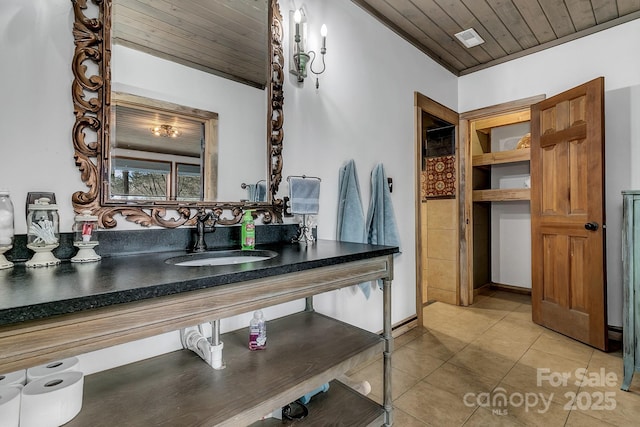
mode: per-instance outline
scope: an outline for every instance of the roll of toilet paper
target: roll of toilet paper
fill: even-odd
[[[0,425],[8,427],[19,427],[20,420],[21,392],[21,385],[16,386],[0,386]]]
[[[20,410],[20,427],[56,427],[66,423],[72,419],[80,412],[82,404],[84,377],[82,373],[77,371],[68,371],[41,378],[28,383],[23,389]]]
[[[26,370],[22,370],[4,374],[0,374],[0,386],[18,385],[22,385],[26,384]]]
[[[56,374],[72,370],[78,371],[79,360],[75,357],[71,357],[69,358],[60,360],[27,369],[27,382],[30,382],[36,379],[44,377],[49,375]]]

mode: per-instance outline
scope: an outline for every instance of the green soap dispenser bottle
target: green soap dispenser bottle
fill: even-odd
[[[241,226],[241,250],[251,250],[255,249],[255,223],[252,214],[253,210],[247,210],[244,214]]]

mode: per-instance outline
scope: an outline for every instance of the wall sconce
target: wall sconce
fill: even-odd
[[[323,24],[321,28],[322,46],[320,50],[322,61],[322,69],[319,71],[314,71],[313,64],[316,58],[316,52],[312,50],[306,51],[307,45],[306,17],[304,13],[303,9],[298,9],[290,15],[290,26],[295,28],[293,39],[290,45],[290,57],[292,61],[290,72],[296,75],[299,83],[303,82],[307,75],[307,67],[316,77],[316,90],[319,86],[318,75],[323,73],[326,68],[324,57],[326,53],[326,43],[327,27]]]

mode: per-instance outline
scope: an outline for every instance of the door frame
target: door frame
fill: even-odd
[[[423,325],[423,308],[425,305],[422,301],[422,283],[423,279],[422,252],[422,234],[421,207],[422,200],[421,195],[422,148],[422,116],[423,112],[441,120],[449,122],[455,126],[455,153],[457,158],[459,158],[459,115],[458,113],[418,92],[414,92],[415,130],[414,141],[415,139],[415,163],[415,207],[416,229],[415,249],[416,257],[416,311],[419,325]],[[456,164],[458,170],[456,178],[459,183],[460,175],[459,168]],[[460,192],[457,190],[456,198],[459,198]],[[459,284],[455,287],[459,288]]]
[[[473,269],[473,188],[471,179],[472,175],[472,151],[470,135],[471,124],[475,120],[504,115],[529,109],[531,105],[543,100],[547,97],[543,94],[473,110],[465,112],[460,114],[459,129],[460,156],[458,162],[459,172],[458,197],[459,205],[458,209],[460,218],[459,225],[459,305],[466,306],[473,304],[474,296]]]

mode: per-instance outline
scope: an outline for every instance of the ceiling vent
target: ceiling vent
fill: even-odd
[[[472,28],[465,30],[455,34],[456,37],[462,42],[465,47],[470,48],[484,43],[484,41],[476,31]]]

